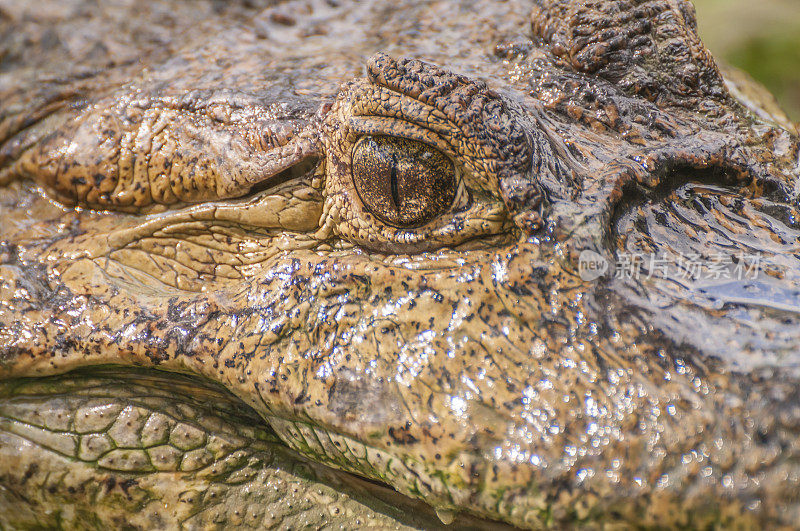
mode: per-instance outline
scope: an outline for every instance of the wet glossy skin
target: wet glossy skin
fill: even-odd
[[[798,515],[797,329],[795,187],[799,172],[797,131],[746,79],[728,87],[695,33],[692,8],[680,0],[576,2],[540,0],[532,2],[290,2],[271,7],[158,4],[151,13],[122,16],[119,7],[32,15],[12,4],[0,98],[0,209],[0,375],[4,378],[0,448],[1,505],[32,507],[5,517],[5,525],[97,525],[134,518],[137,526],[292,525],[432,525],[432,512],[340,470],[380,482],[436,508],[442,521],[481,527],[491,519],[522,527],[617,523],[635,525],[792,524]],[[769,271],[758,282],[699,285],[675,277],[580,279],[577,258],[587,248],[610,259],[622,251],[679,253],[759,252]],[[301,506],[274,495],[289,486],[318,495],[320,503]],[[413,195],[414,174],[442,193]],[[50,35],[39,26],[37,16],[52,16]],[[379,183],[358,180],[371,171]]]

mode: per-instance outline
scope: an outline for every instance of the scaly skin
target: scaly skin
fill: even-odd
[[[800,303],[796,296],[798,137],[793,125],[738,74],[729,88],[697,36],[692,5],[682,0],[518,1],[506,2],[287,2],[268,7],[226,4],[209,20],[207,5],[138,14],[117,32],[119,6],[54,13],[51,27],[62,43],[79,26],[81,47],[44,47],[41,28],[14,3],[6,10],[28,45],[6,36],[7,76],[0,79],[0,433],[0,523],[10,527],[131,525],[135,527],[316,526],[435,527],[434,507],[442,521],[465,527],[510,526],[791,526],[800,518],[798,377]],[[360,200],[353,161],[359,140],[369,135],[404,138],[424,144],[450,159],[455,169],[453,204],[432,218],[406,227],[387,224]],[[696,287],[670,277],[580,279],[577,258],[587,248],[611,260],[617,252],[698,253],[706,258],[723,250],[761,251],[770,282]]]

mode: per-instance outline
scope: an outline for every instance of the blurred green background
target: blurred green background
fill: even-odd
[[[700,35],[716,57],[729,64],[744,70],[767,87],[777,98],[782,107],[794,121],[800,121],[800,0],[695,0]]]

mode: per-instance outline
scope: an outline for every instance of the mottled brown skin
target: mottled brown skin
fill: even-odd
[[[516,0],[507,2],[270,2],[266,5],[165,2],[123,24],[120,6],[67,6],[48,15],[27,15],[23,4],[0,5],[4,23],[0,101],[0,449],[0,521],[8,527],[132,525],[142,527],[437,525],[431,510],[463,527],[507,524],[526,528],[581,526],[792,527],[800,520],[799,267],[796,185],[800,172],[797,130],[745,77],[724,78],[696,34],[693,7],[685,0]],[[768,280],[724,286],[681,285],[674,277],[580,279],[577,256],[588,248],[610,259],[622,251],[713,254],[722,251],[762,252]],[[418,160],[426,151],[417,142],[435,151],[426,180],[452,198],[445,207],[427,188],[405,202],[414,172],[387,163],[393,152]],[[291,484],[300,498],[320,500],[301,507],[279,496]],[[371,189],[358,180],[364,167],[379,179]],[[357,148],[373,136],[382,147]],[[45,32],[36,17],[52,17]],[[361,476],[398,490],[395,495]]]

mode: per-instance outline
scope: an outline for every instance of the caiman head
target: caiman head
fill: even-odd
[[[616,523],[640,526],[791,524],[800,516],[800,398],[798,394],[800,230],[797,226],[798,137],[794,127],[759,89],[734,71],[724,77],[697,36],[693,7],[684,0],[520,1],[507,2],[290,2],[259,11],[236,5],[219,8],[214,25],[195,24],[203,9],[148,24],[184,30],[158,46],[133,40],[134,60],[111,62],[112,48],[68,62],[54,51],[48,63],[29,51],[16,57],[18,74],[0,86],[0,216],[0,504],[4,525],[100,525],[125,522],[142,527],[348,523],[420,523],[426,507],[377,484],[432,505],[446,523],[459,513],[462,525],[485,525],[485,518],[523,527]],[[65,33],[82,19],[66,18],[55,28]],[[71,76],[45,78],[46,69],[66,69]]]

